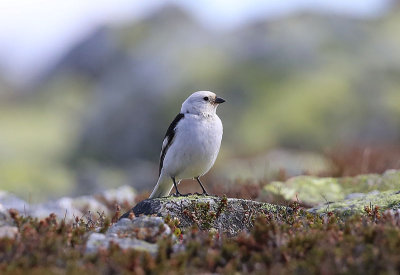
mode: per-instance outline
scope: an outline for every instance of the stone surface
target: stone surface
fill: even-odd
[[[91,253],[95,253],[102,249],[107,249],[111,243],[117,244],[120,248],[125,249],[134,249],[140,251],[146,251],[154,255],[157,253],[158,248],[157,244],[155,244],[140,240],[132,238],[120,238],[113,236],[108,236],[104,234],[98,233],[92,233],[89,237],[86,246],[86,253],[90,254]]]
[[[81,217],[90,212],[95,214],[98,212],[102,213],[103,212],[107,215],[111,215],[111,213],[107,206],[102,203],[95,198],[91,196],[84,196],[80,197],[74,198],[65,197],[54,201],[50,201],[42,204],[34,205],[30,206],[29,214],[35,217],[42,218],[46,217],[52,213],[56,214],[58,218],[66,218],[67,220],[71,220],[75,217]]]
[[[152,254],[156,254],[158,247],[156,243],[160,237],[167,236],[172,234],[171,229],[164,222],[162,218],[158,217],[149,217],[144,216],[131,219],[125,218],[120,219],[118,222],[110,227],[106,234],[96,233],[92,233],[89,238],[86,247],[86,253],[94,253],[101,249],[105,249],[109,247],[110,243],[116,244],[123,249],[133,249],[142,251],[146,251]]]
[[[277,214],[281,211],[290,211],[290,209],[280,206],[247,200],[228,198],[230,199],[210,196],[193,196],[173,197],[150,199],[145,200],[136,205],[131,211],[137,216],[142,215],[156,215],[164,218],[168,216],[179,219],[181,228],[186,228],[196,224],[201,229],[208,230],[213,229],[231,236],[237,235],[239,232],[247,230],[252,227],[252,218],[262,213],[269,214]],[[131,212],[127,212],[121,218],[127,218]]]
[[[13,239],[17,237],[19,233],[17,227],[13,226],[5,225],[7,226],[1,226],[0,229],[0,239],[4,238]]]
[[[289,200],[296,200],[296,196],[303,203],[315,206],[320,204],[343,200],[348,196],[358,196],[354,193],[363,194],[373,191],[384,191],[400,189],[400,171],[392,170],[388,170],[382,175],[372,174],[360,175],[355,177],[333,178],[321,178],[310,176],[301,176],[292,178],[285,182],[273,182],[265,186],[263,192],[278,194]]]
[[[307,210],[312,213],[325,214],[329,212],[333,212],[339,214],[343,216],[348,216],[354,214],[360,214],[365,213],[364,209],[367,205],[368,207],[379,206],[381,211],[390,210],[396,210],[400,209],[400,188],[397,190],[393,190],[381,192],[371,192],[362,196],[358,196],[345,200],[329,203],[324,204]]]
[[[0,204],[2,204],[3,205],[5,209],[15,209],[22,213],[26,212],[29,208],[29,204],[25,201],[10,193],[6,191],[0,191]]]
[[[127,202],[134,201],[136,194],[135,190],[131,187],[127,186],[122,186],[116,189],[107,190],[92,196],[82,196],[74,198],[64,197],[56,200],[52,200],[44,203],[28,205],[28,203],[12,194],[4,191],[0,191],[0,225],[1,227],[2,216],[1,212],[7,212],[8,209],[16,209],[22,214],[24,214],[39,218],[44,218],[48,216],[52,213],[56,214],[58,218],[62,219],[71,220],[77,217],[81,217],[89,213],[95,214],[104,212],[105,215],[109,216],[113,214],[112,212],[106,204],[111,205],[115,203],[122,204]]]
[[[135,238],[145,240],[151,242],[155,242],[159,236],[171,235],[171,229],[166,225],[161,217],[153,217],[143,216],[132,219],[122,218],[108,230],[107,235],[114,236],[121,236]]]
[[[126,185],[113,189],[112,189],[104,191],[100,194],[106,201],[113,202],[130,202],[134,201],[136,196],[136,192],[135,189],[127,185]]]

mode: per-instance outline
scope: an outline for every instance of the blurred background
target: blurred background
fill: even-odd
[[[224,124],[224,136],[220,154],[216,164],[204,181],[217,193],[232,189],[232,184],[247,186],[303,174],[342,176],[385,171],[390,168],[400,168],[400,2],[383,0],[323,1],[312,0],[264,1],[196,1],[174,0],[165,1],[91,0],[3,0],[0,4],[0,189],[14,192],[31,203],[62,196],[88,194],[127,183],[145,194],[156,184],[159,154],[164,133],[186,97],[196,90],[211,90],[228,101],[217,110]],[[245,197],[252,197],[253,188],[236,191]],[[197,185],[188,183],[185,188],[196,192]]]

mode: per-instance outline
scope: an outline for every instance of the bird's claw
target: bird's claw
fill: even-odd
[[[196,192],[193,194],[200,196],[211,196],[206,192],[200,193]]]

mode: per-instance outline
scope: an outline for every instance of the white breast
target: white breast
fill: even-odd
[[[218,154],[222,138],[223,130],[221,121],[217,115],[208,116],[185,114],[185,117],[179,123],[176,129],[176,133],[174,141],[168,150],[164,162],[163,173],[166,173],[170,176],[179,179],[192,178],[203,175],[208,172],[213,165]]]

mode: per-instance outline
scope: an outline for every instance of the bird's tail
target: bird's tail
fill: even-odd
[[[167,176],[165,176],[161,174],[155,187],[149,198],[151,199],[153,198],[164,197],[168,196],[170,192],[173,187],[173,182],[171,178]]]

